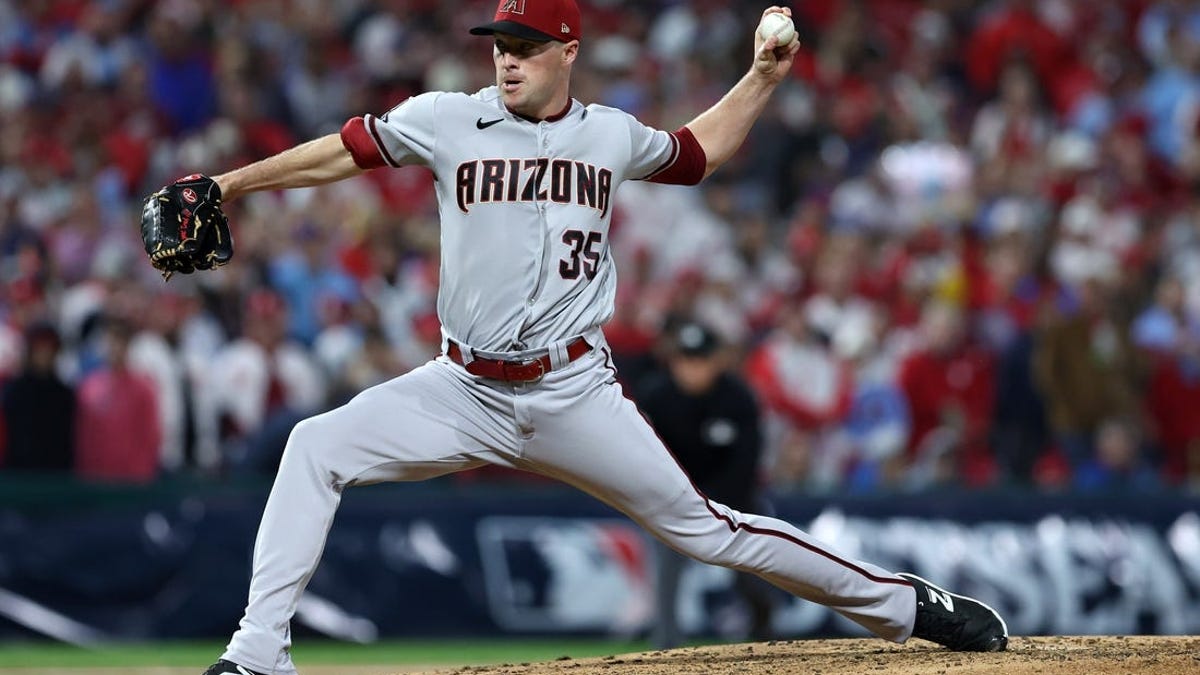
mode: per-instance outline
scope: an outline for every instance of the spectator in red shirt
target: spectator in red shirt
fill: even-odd
[[[932,300],[924,309],[921,324],[922,345],[906,358],[900,369],[900,385],[909,403],[912,425],[908,448],[912,478],[921,483],[930,481],[939,482],[956,476],[943,474],[956,466],[959,477],[971,483],[986,482],[992,478],[991,459],[986,437],[992,421],[995,388],[994,359],[991,354],[970,344],[967,340],[965,318],[959,307]]]
[[[1041,81],[1047,83],[1055,81],[1061,69],[1070,63],[1067,43],[1038,16],[1034,0],[1012,0],[1001,4],[999,11],[982,15],[975,31],[964,43],[966,47],[963,55],[967,73],[972,85],[979,91],[988,92],[995,88],[1006,61],[1015,57],[1028,58]]]
[[[1152,373],[1147,391],[1145,407],[1157,436],[1157,441],[1163,459],[1162,474],[1168,482],[1200,486],[1200,413],[1200,348],[1200,333],[1190,332],[1179,340],[1179,346],[1158,358]]]
[[[154,385],[148,378],[129,369],[127,362],[128,346],[133,334],[132,325],[121,319],[107,319],[105,330],[106,365],[92,372],[79,383],[77,394],[76,474],[86,480],[146,483],[154,480],[159,475],[161,435]]]

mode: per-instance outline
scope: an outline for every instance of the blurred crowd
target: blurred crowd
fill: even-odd
[[[616,315],[606,331],[628,384],[659,367],[663,327],[685,318],[706,323],[733,349],[732,363],[752,385],[767,418],[763,478],[779,489],[862,490],[1029,484],[1050,488],[1200,486],[1200,10],[1191,0],[808,0],[793,5],[803,46],[793,70],[736,158],[698,189],[629,182],[616,192],[611,249],[621,278]],[[423,169],[379,170],[327,187],[254,195],[227,205],[238,249],[232,266],[163,282],[143,258],[136,224],[142,196],[181,174],[219,172],[339,129],[348,117],[387,110],[411,94],[434,89],[475,91],[493,80],[489,41],[466,33],[494,11],[494,1],[379,0],[0,0],[0,380],[3,384],[0,471],[58,470],[97,480],[148,481],[170,473],[271,473],[292,424],[437,355],[438,228],[431,178]],[[759,2],[588,0],[573,97],[624,109],[658,128],[675,129],[716,100],[749,66]]]

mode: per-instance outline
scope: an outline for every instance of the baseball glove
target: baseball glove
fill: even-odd
[[[194,271],[214,269],[229,262],[233,254],[233,243],[226,216],[221,209],[221,196],[219,186],[210,178],[196,173],[175,181],[144,199],[140,225],[144,247],[152,265],[168,280],[174,273],[189,274]]]

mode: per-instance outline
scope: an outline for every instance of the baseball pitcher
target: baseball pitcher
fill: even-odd
[[[752,66],[717,104],[673,132],[651,129],[620,110],[571,99],[571,75],[583,44],[584,27],[575,0],[500,0],[493,21],[470,30],[493,40],[495,84],[473,94],[428,91],[379,114],[349,119],[340,132],[308,142],[275,156],[212,178],[193,174],[149,197],[143,212],[142,229],[148,257],[166,275],[210,269],[230,261],[233,242],[220,203],[247,193],[325,184],[368,171],[421,165],[434,173],[441,221],[441,263],[438,311],[443,335],[441,355],[409,373],[365,391],[339,409],[302,421],[291,434],[257,534],[247,608],[227,650],[205,675],[291,675],[289,622],[320,556],[344,488],[382,481],[414,481],[492,463],[562,479],[623,512],[667,545],[697,560],[751,572],[800,597],[828,606],[882,638],[900,643],[915,635],[958,650],[1001,651],[1007,644],[1007,626],[992,608],[919,579],[850,558],[783,521],[732,510],[699,492],[621,390],[601,328],[613,313],[616,274],[608,246],[613,191],[629,179],[696,185],[731,157],[790,68],[797,49],[788,8],[770,7],[763,14],[770,38],[756,34]]]

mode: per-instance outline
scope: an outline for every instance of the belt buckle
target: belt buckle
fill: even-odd
[[[546,369],[544,361],[540,358],[534,358],[518,362],[505,362],[506,368],[510,364],[514,367],[522,368],[535,365],[537,366],[538,372],[536,376],[532,378],[517,380],[525,384],[535,384],[541,382],[546,373]]]

